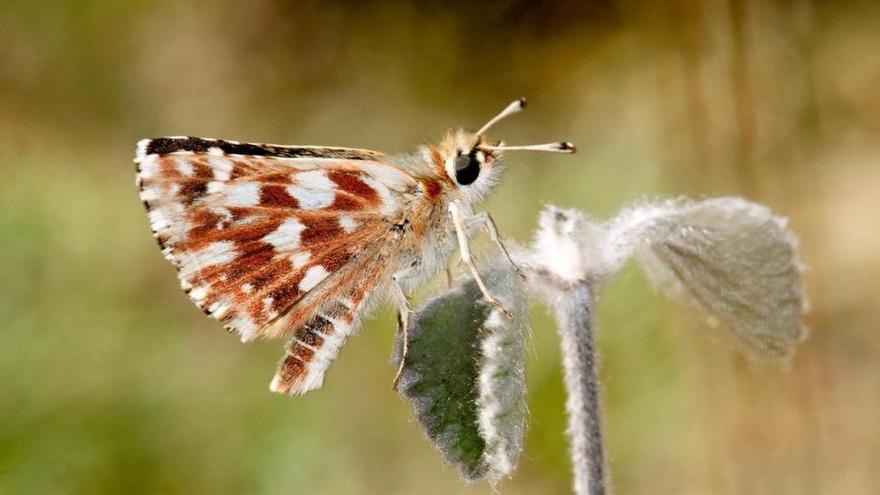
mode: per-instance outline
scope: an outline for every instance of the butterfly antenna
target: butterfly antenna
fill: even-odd
[[[484,133],[498,122],[509,116],[517,113],[523,110],[526,105],[526,98],[520,98],[510,104],[503,110],[484,125],[474,134],[481,137]]]
[[[491,150],[506,151],[520,150],[539,151],[562,153],[576,153],[576,148],[572,143],[566,142],[551,143],[517,146],[507,146],[502,144],[495,146],[482,144],[481,147]],[[503,110],[484,125],[475,133],[478,141],[483,134],[498,122],[506,118],[523,110],[526,105],[526,98],[521,98],[511,103]]]
[[[481,147],[491,150],[506,151],[521,150],[530,151],[539,151],[561,153],[576,153],[576,146],[569,142],[556,142],[554,143],[539,144],[531,145],[511,146],[501,145],[497,146],[485,145],[481,145]]]

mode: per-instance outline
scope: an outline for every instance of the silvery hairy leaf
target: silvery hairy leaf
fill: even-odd
[[[638,259],[652,280],[677,296],[681,296],[709,314],[710,322],[724,325],[746,350],[767,357],[789,357],[805,333],[800,320],[806,304],[801,292],[802,266],[795,237],[786,227],[786,220],[774,215],[767,207],[738,198],[716,198],[699,201],[668,201],[654,204],[646,203],[629,208],[601,228],[604,240],[602,248],[609,269],[615,269],[632,255]]]
[[[652,203],[642,203],[625,209],[616,217],[604,223],[595,221],[575,210],[564,210],[549,205],[541,214],[534,249],[538,263],[561,281],[582,280],[605,281],[618,271],[629,258],[636,258],[652,280],[673,295],[681,297],[707,313],[710,323],[718,323],[729,329],[735,341],[750,354],[773,358],[785,358],[792,354],[795,346],[806,335],[800,319],[806,305],[801,290],[802,264],[794,235],[787,229],[785,220],[775,215],[766,207],[738,198],[715,198],[699,201],[674,200]]]
[[[511,314],[511,320],[486,304],[476,284],[471,279],[429,300],[410,317],[408,351],[398,389],[411,405],[418,421],[446,459],[458,468],[465,480],[474,480],[485,477],[493,484],[512,473],[522,451],[527,415],[524,347],[528,324],[523,283],[506,261],[493,264],[493,269],[480,271],[488,287]],[[399,362],[402,344],[399,334],[395,361]]]

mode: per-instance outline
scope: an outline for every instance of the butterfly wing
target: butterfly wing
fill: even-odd
[[[137,183],[149,215],[151,226],[166,258],[176,266],[182,286],[197,305],[246,341],[258,338],[290,337],[282,367],[271,388],[292,393],[319,388],[324,373],[346,337],[355,331],[359,314],[373,288],[389,276],[395,260],[388,255],[390,221],[399,208],[397,196],[417,184],[411,176],[387,163],[385,156],[371,151],[341,148],[287,147],[194,138],[164,138],[139,142]]]

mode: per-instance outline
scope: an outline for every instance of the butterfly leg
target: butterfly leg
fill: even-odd
[[[494,220],[490,213],[484,211],[475,214],[467,219],[466,223],[468,230],[479,225],[484,227],[491,241],[495,243],[504,255],[521,279],[526,280],[527,277],[520,267],[514,262],[507,249],[501,240]]]
[[[413,275],[418,267],[413,265],[412,267],[399,271],[393,275],[393,297],[397,306],[397,315],[398,331],[401,335],[402,343],[402,350],[397,370],[392,385],[392,389],[396,390],[401,377],[408,353],[408,330],[410,318],[412,311],[409,306],[409,301],[401,285],[401,280]]]
[[[457,204],[453,203],[449,205],[449,210],[457,236],[462,259],[469,268],[486,302],[498,310],[509,319],[513,317],[510,313],[490,292],[479,273],[473,260],[467,235],[465,222]]]

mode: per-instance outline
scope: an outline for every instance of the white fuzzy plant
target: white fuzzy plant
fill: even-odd
[[[528,247],[517,247],[512,251],[517,264],[527,274],[525,282],[499,256],[486,266],[486,284],[513,315],[509,319],[485,304],[475,283],[471,279],[434,297],[412,316],[409,334],[409,349],[398,389],[411,404],[418,420],[448,462],[456,465],[467,481],[485,478],[493,485],[513,473],[522,451],[527,419],[525,371],[525,342],[529,331],[527,297],[547,304],[555,314],[562,351],[574,493],[594,495],[608,493],[594,334],[594,304],[597,291],[630,259],[635,257],[657,285],[706,313],[713,324],[727,329],[727,335],[751,356],[786,360],[806,334],[800,320],[806,305],[801,290],[802,265],[794,236],[787,229],[785,220],[774,215],[768,208],[737,198],[718,198],[700,201],[675,200],[634,205],[607,222],[598,222],[579,212],[548,206],[540,215],[534,242]]]

